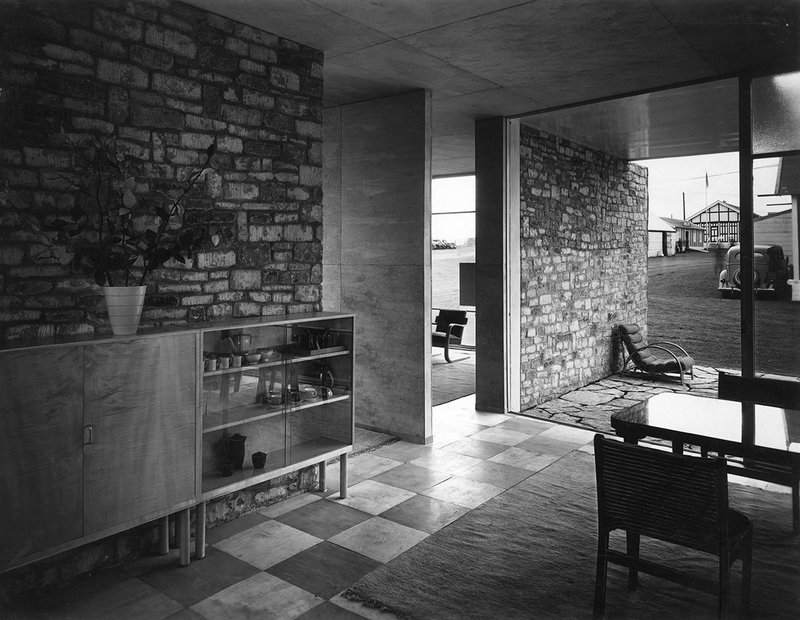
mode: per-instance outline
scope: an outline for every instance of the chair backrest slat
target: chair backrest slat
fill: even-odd
[[[628,529],[653,537],[712,553],[718,552],[721,533],[727,530],[727,483],[724,460],[720,459],[704,459],[679,455],[603,439],[599,434],[595,441],[599,518],[607,530]]]
[[[793,378],[782,379],[775,377],[744,377],[720,371],[718,377],[718,398],[743,402],[747,401],[784,408],[800,409],[800,381]]]

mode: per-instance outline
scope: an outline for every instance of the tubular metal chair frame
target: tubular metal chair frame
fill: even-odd
[[[753,529],[746,516],[729,509],[726,468],[724,459],[691,457],[606,439],[598,433],[594,439],[596,466],[598,509],[598,540],[594,615],[601,618],[605,612],[607,568],[609,562],[628,566],[628,587],[632,590],[638,588],[638,575],[640,571],[718,596],[718,613],[721,618],[727,615],[731,565],[739,558],[742,562],[742,608],[749,608]],[[662,564],[639,558],[640,536],[645,536],[718,556],[718,581],[699,579]],[[618,529],[626,532],[626,552],[609,549],[609,533]]]
[[[467,315],[466,311],[444,309],[440,309],[434,323],[435,328],[431,346],[443,348],[445,360],[449,363],[451,362],[449,354],[451,345],[460,345],[463,334],[464,328],[468,321]],[[449,322],[445,325],[441,318],[443,313],[463,314],[463,322]],[[446,327],[441,331],[440,327]]]

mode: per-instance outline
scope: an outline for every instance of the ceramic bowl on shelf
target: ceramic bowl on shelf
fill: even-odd
[[[244,356],[245,360],[248,364],[254,364],[260,362],[262,357],[261,353],[249,353]]]

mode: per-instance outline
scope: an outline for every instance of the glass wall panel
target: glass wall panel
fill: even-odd
[[[800,72],[796,72],[755,79],[753,80],[752,95],[752,131],[754,155],[758,155],[800,150]]]
[[[771,187],[754,187],[754,204],[767,197],[766,209],[755,209],[753,224],[753,273],[755,293],[754,325],[755,341],[754,362],[756,376],[763,373],[795,377],[800,376],[800,304],[792,301],[792,283],[797,274],[798,229],[797,196],[800,192],[800,168],[797,155],[789,156],[790,152],[800,150],[800,72],[754,79],[752,85],[752,128],[754,168],[774,162],[774,180]],[[787,155],[769,160],[765,157],[783,154]]]

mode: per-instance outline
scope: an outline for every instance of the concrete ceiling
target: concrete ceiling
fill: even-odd
[[[736,80],[720,80],[742,72],[777,73],[800,68],[800,0],[355,0],[187,0],[194,5],[324,51],[325,106],[342,105],[425,87],[433,96],[433,151],[435,175],[466,173],[474,171],[473,120],[493,116],[514,116],[635,93],[647,93],[614,102],[603,101],[574,110],[558,110],[531,116],[522,121],[630,159],[638,159],[730,151],[738,145]],[[663,88],[709,80],[716,82],[667,91]]]

